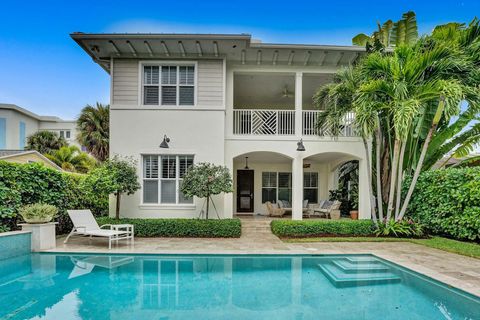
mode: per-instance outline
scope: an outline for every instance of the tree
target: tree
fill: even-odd
[[[403,14],[401,19],[396,22],[389,20],[382,24],[377,23],[378,29],[371,36],[361,33],[352,38],[352,45],[366,46],[368,51],[379,51],[379,49],[387,48],[388,47],[412,44],[418,39],[418,30],[417,26],[416,15],[412,10]]]
[[[80,144],[86,147],[87,151],[100,161],[105,161],[109,155],[109,105],[104,105],[97,102],[95,106],[88,105],[83,108],[77,121],[77,127],[79,132],[77,136],[77,139]]]
[[[181,188],[181,192],[187,197],[193,197],[206,198],[206,217],[208,220],[209,210],[209,204],[211,200],[211,196],[223,193],[228,193],[233,192],[232,179],[229,170],[224,166],[219,166],[209,163],[199,163],[189,168],[184,176]]]
[[[131,195],[141,188],[137,175],[136,162],[130,159],[126,158],[123,159],[117,156],[102,163],[100,166],[91,171],[86,180],[86,183],[92,191],[101,194],[114,194],[116,198],[116,212],[115,216],[118,220],[120,216],[120,205],[121,195],[124,194]]]
[[[87,173],[95,166],[96,160],[86,153],[81,151],[79,148],[73,145],[65,146],[44,155],[51,160],[59,166],[66,171],[82,173]]]
[[[27,144],[25,148],[27,150],[35,150],[41,153],[41,154],[45,154],[50,153],[63,147],[67,146],[67,142],[64,138],[59,136],[57,133],[49,131],[39,131],[27,137]]]
[[[478,116],[479,88],[480,81],[479,60],[480,54],[478,21],[474,20],[467,28],[457,24],[450,24],[445,27],[437,27],[432,35],[418,40],[415,44],[397,46],[392,52],[377,51],[369,54],[355,66],[338,72],[335,83],[319,89],[316,98],[317,105],[326,109],[319,120],[319,126],[342,126],[342,117],[346,112],[356,112],[356,128],[363,138],[373,142],[376,181],[377,211],[379,218],[383,219],[383,202],[387,204],[386,215],[401,220],[406,211],[419,174],[428,168],[447,153],[460,154],[469,150],[478,142],[480,129],[478,125],[474,125],[469,128],[471,120]],[[400,191],[407,176],[413,177],[404,198]],[[455,116],[460,110],[459,106],[462,101],[466,101],[469,107],[455,120]]]

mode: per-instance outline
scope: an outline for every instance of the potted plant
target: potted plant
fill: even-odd
[[[51,205],[39,203],[35,203],[37,204],[32,204],[24,206],[20,208],[19,213],[25,221],[30,224],[38,224],[47,223],[51,221],[57,213],[58,209]]]
[[[358,186],[356,186],[351,189],[350,198],[350,216],[352,220],[357,220],[358,218]]]

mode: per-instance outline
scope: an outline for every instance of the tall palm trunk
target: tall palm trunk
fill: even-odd
[[[432,126],[430,128],[424,143],[414,174],[407,193],[397,220],[401,220],[404,216],[408,207],[409,202],[413,193],[415,187],[421,171],[425,157],[429,144],[441,118],[445,105],[445,98],[442,96],[440,99],[435,115],[432,122]]]
[[[378,216],[380,221],[383,221],[383,204],[382,195],[381,172],[381,145],[382,141],[381,130],[380,125],[376,131],[376,184],[377,194],[376,196],[377,200],[377,204]]]
[[[378,226],[377,217],[375,211],[375,199],[373,193],[372,181],[371,176],[371,163],[370,158],[371,154],[369,151],[367,140],[363,137],[362,138],[365,150],[367,166],[368,189],[369,193],[370,202],[371,208],[371,213],[372,221],[373,219],[375,225]]]
[[[402,144],[400,154],[398,166],[397,187],[396,205],[395,208],[395,219],[397,219],[399,214],[401,201],[401,194],[403,178],[403,167],[405,151],[407,143],[405,140]]]
[[[398,166],[399,154],[400,144],[401,144],[400,140],[396,139],[395,138],[394,149],[393,158],[391,172],[391,176],[389,194],[387,212],[387,222],[390,221],[392,212],[394,208],[393,207],[394,200],[395,196],[396,182]]]

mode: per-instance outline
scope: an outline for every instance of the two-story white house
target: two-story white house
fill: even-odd
[[[184,172],[192,163],[207,162],[224,165],[230,169],[234,180],[234,192],[214,199],[220,217],[231,217],[237,214],[265,214],[265,202],[283,200],[292,202],[292,219],[302,219],[302,207],[307,199],[311,204],[328,198],[328,191],[336,187],[337,170],[340,165],[351,160],[359,160],[359,218],[369,218],[368,183],[366,153],[361,140],[352,129],[353,114],[346,117],[342,135],[336,139],[329,136],[329,128],[315,129],[315,121],[321,111],[314,108],[312,98],[318,87],[330,81],[338,68],[353,63],[364,52],[364,48],[348,46],[274,44],[255,41],[247,34],[96,34],[74,33],[70,36],[111,76],[110,138],[110,154],[132,157],[138,161],[138,173],[143,188],[131,196],[122,198],[121,215],[127,217],[198,217],[205,199],[187,199],[179,190]]]
[[[56,133],[65,139],[70,144],[80,146],[76,140],[77,132],[75,120],[64,120],[55,116],[46,116],[38,115],[28,110],[14,104],[0,103],[0,150],[22,150],[26,147],[27,137],[39,131],[51,131]]]

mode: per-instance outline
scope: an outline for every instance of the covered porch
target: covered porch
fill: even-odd
[[[282,213],[275,217],[299,220],[306,218],[313,218],[330,217],[315,210],[323,207],[328,208],[334,203],[329,191],[338,189],[339,179],[339,168],[345,163],[352,161],[357,161],[358,167],[358,192],[363,196],[357,200],[357,207],[361,209],[360,218],[368,218],[367,205],[368,197],[366,197],[365,168],[360,169],[360,165],[364,167],[364,163],[360,158],[348,153],[336,152],[321,152],[310,154],[295,158],[289,154],[271,151],[255,151],[239,154],[233,158],[232,167],[234,190],[230,200],[234,216],[269,216],[271,209],[266,205],[270,203],[274,209],[284,209]]]

